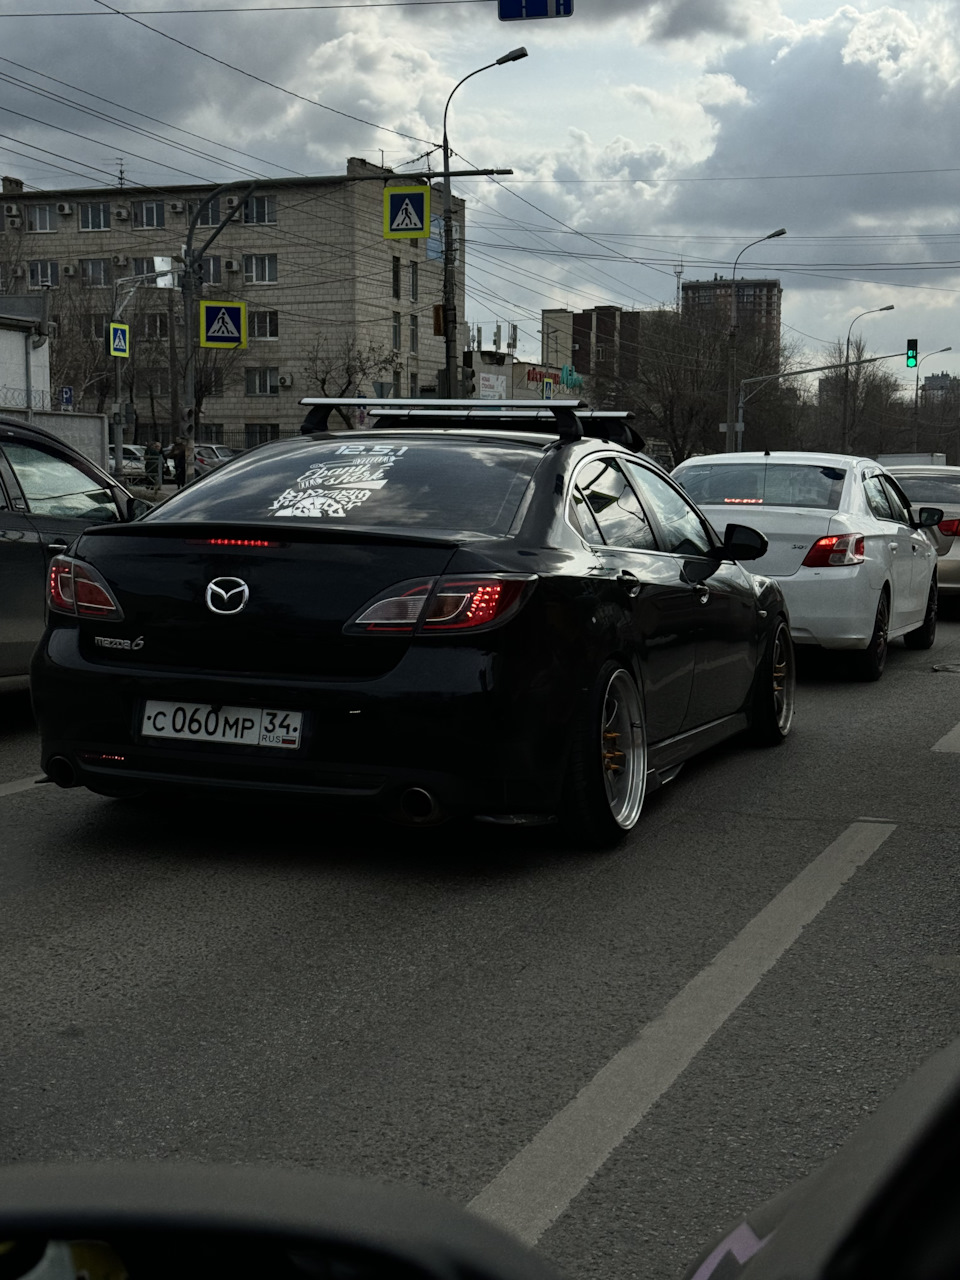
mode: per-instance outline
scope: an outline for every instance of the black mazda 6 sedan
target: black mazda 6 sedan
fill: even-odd
[[[622,442],[605,418],[554,401],[550,407],[390,401],[364,432],[317,432],[253,449],[130,524],[88,530],[50,566],[47,629],[34,658],[31,687],[42,738],[42,766],[54,782],[117,797],[173,787],[254,790],[353,804],[403,821],[428,823],[458,814],[505,822],[559,820],[583,843],[611,844],[637,824],[647,788],[670,778],[691,755],[743,731],[772,746],[785,738],[793,715],[794,665],[784,600],[776,584],[739,566],[765,550],[762,534],[731,524],[721,539],[664,470]]]

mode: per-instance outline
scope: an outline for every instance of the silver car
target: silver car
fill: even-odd
[[[960,597],[960,540],[957,536],[960,531],[960,466],[910,465],[888,465],[887,470],[894,476],[913,507],[928,505],[941,507],[945,518],[930,531],[935,538],[939,555],[938,568],[939,591],[942,596]]]

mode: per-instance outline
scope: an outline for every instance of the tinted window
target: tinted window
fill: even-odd
[[[665,549],[673,553],[684,555],[704,554],[713,544],[704,523],[700,516],[666,479],[646,468],[628,461],[625,465],[644,502],[652,512],[658,523],[665,542]]]
[[[33,445],[22,443],[4,444],[4,451],[33,514],[88,519],[93,523],[119,520],[119,512],[110,492],[72,463]]]
[[[876,518],[891,520],[895,518],[886,492],[880,481],[879,477],[874,476],[864,480],[864,492],[871,512]]]
[[[895,474],[896,481],[907,497],[912,505],[948,505],[960,503],[960,473],[950,476],[931,474]]]
[[[184,489],[151,514],[149,519],[256,522],[265,521],[333,523],[343,526],[394,527],[501,534],[509,530],[529,481],[542,456],[539,451],[456,441],[385,440],[368,438],[364,440],[300,441],[239,457],[229,467],[212,471],[198,487]]]
[[[773,505],[832,510],[839,508],[846,472],[843,468],[806,464],[746,462],[742,463],[691,464],[678,469],[675,478],[697,504],[754,505]]]
[[[656,549],[656,542],[648,521],[639,502],[626,477],[615,460],[607,458],[588,462],[577,474],[577,489],[573,499],[575,505],[580,497],[593,515],[606,544],[613,547],[642,550]],[[588,520],[582,520],[588,540],[595,540]]]

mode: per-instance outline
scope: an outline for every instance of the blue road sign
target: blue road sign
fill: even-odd
[[[430,234],[430,188],[424,185],[416,186],[389,186],[384,189],[383,221],[385,238],[428,238]]]
[[[110,356],[115,357],[130,358],[130,326],[119,322],[110,322],[108,334],[108,352]]]
[[[73,405],[73,398],[74,390],[72,386],[62,386],[60,389],[60,402],[62,407],[70,409]]]
[[[218,349],[247,348],[247,318],[246,303],[203,300],[200,304],[201,323],[200,328],[200,346]]]
[[[498,0],[498,18],[503,21],[570,16],[573,12],[573,0]]]

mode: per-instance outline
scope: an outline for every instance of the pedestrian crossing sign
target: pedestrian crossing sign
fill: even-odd
[[[117,322],[110,322],[108,338],[108,355],[115,357],[130,358],[130,326]]]
[[[411,186],[387,186],[384,191],[383,217],[385,238],[397,239],[428,238],[430,234],[430,187],[426,185]]]
[[[227,349],[247,349],[247,316],[246,303],[204,300],[200,301],[200,347]]]

